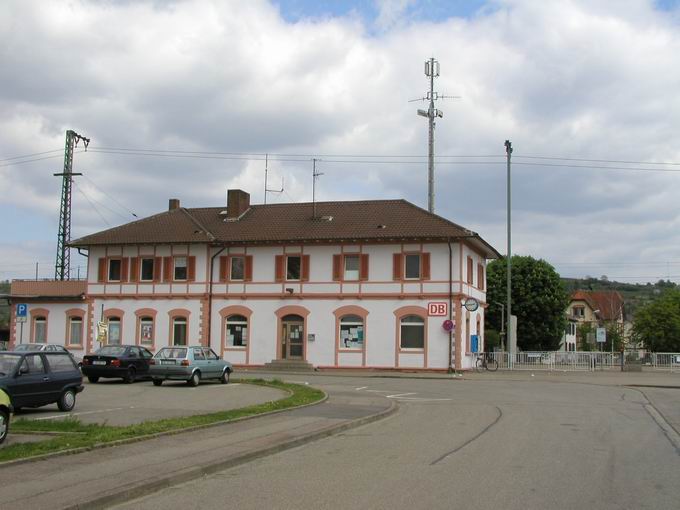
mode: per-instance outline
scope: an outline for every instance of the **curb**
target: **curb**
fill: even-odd
[[[63,507],[63,510],[103,509],[139,498],[179,484],[187,482],[264,457],[300,446],[321,439],[325,438],[343,431],[371,423],[387,417],[395,413],[398,409],[398,403],[392,399],[390,407],[377,413],[340,424],[331,426],[295,439],[261,449],[238,455],[216,462],[182,470],[176,473],[149,480],[144,480],[135,485],[131,484],[106,493],[97,497],[71,506]]]
[[[0,462],[0,470],[22,464],[36,462],[62,456],[74,455],[100,449],[112,447],[144,441],[166,436],[176,435],[197,430],[240,422],[293,410],[321,404],[327,401],[330,396],[324,391],[324,397],[317,401],[289,408],[270,411],[263,413],[227,420],[224,420],[212,423],[192,426],[185,428],[151,434],[125,439],[76,448],[58,451],[26,458]],[[56,435],[61,435],[61,433],[56,433]]]

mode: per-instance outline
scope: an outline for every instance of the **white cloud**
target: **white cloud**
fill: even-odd
[[[98,230],[122,221],[133,211],[142,216],[166,209],[169,196],[178,196],[186,206],[222,205],[226,187],[237,186],[250,191],[254,201],[262,201],[264,162],[239,159],[134,156],[95,152],[98,147],[149,148],[191,151],[302,154],[426,155],[427,127],[408,100],[423,96],[428,86],[421,63],[431,55],[439,59],[442,71],[435,90],[462,98],[438,103],[446,116],[436,124],[436,152],[441,155],[503,155],[503,140],[514,141],[514,245],[519,251],[559,262],[644,262],[651,259],[680,260],[676,198],[680,189],[676,174],[522,165],[526,163],[564,164],[569,162],[521,159],[522,154],[627,161],[680,161],[676,130],[680,120],[680,71],[675,64],[680,50],[678,17],[655,10],[652,1],[496,1],[473,17],[423,22],[408,19],[417,2],[403,0],[377,2],[376,34],[356,15],[286,23],[277,9],[265,1],[227,2],[190,0],[166,4],[150,2],[9,2],[0,6],[0,37],[3,86],[0,92],[0,150],[1,158],[63,148],[64,131],[71,128],[92,139],[91,152],[76,154],[75,167],[89,178],[78,183],[96,209],[77,191],[74,195],[74,236]],[[494,164],[437,164],[437,212],[475,230],[503,252],[505,244],[505,179],[503,159]],[[342,164],[321,156],[318,195],[322,200],[402,196],[425,207],[427,185],[426,164]],[[0,168],[0,189],[5,207],[16,207],[56,223],[58,211],[60,158]],[[269,201],[311,199],[311,157],[271,157],[269,166],[274,188],[285,177],[286,193]],[[56,232],[35,231],[35,242],[54,239]],[[28,245],[17,239],[16,246],[25,257],[33,258]],[[17,253],[3,250],[0,262],[8,266]],[[640,272],[635,266],[613,266],[618,271]]]

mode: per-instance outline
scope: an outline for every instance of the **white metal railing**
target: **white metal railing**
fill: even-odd
[[[524,351],[513,353],[512,358],[508,352],[499,351],[486,354],[498,362],[498,368],[502,370],[559,371],[592,371],[621,369],[621,354],[617,352],[569,351]],[[655,370],[665,370],[673,372],[680,372],[680,353],[650,353],[633,361],[638,362]],[[631,362],[627,353],[625,362]]]

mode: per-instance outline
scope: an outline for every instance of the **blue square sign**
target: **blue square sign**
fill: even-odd
[[[23,318],[27,317],[27,304],[17,304],[16,307],[16,317],[19,318],[19,317]]]

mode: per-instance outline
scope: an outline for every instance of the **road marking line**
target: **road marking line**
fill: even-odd
[[[356,391],[362,390],[368,388],[367,386],[362,386],[364,387],[355,388]]]
[[[33,419],[37,421],[43,420],[54,419],[66,418],[76,416],[80,416],[84,415],[100,413],[116,411],[127,409],[132,409],[135,407],[132,406],[128,407],[114,408],[95,411],[90,411],[75,413],[63,414],[59,415],[47,416]]]
[[[366,390],[367,392],[384,393],[393,393],[393,390]]]
[[[394,398],[405,397],[409,395],[414,395],[418,393],[412,392],[410,393],[404,393],[391,395],[387,395],[386,399],[387,398]]]
[[[410,397],[398,397],[396,398],[400,400],[411,401],[450,401],[453,399],[445,398],[440,398]],[[391,397],[386,397],[389,398]]]

